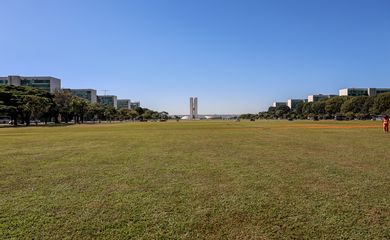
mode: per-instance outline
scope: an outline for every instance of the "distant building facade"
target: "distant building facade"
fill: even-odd
[[[117,102],[117,108],[120,109],[131,109],[131,100],[129,99],[118,99]]]
[[[4,85],[25,86],[29,86],[43,90],[53,93],[57,90],[61,90],[61,81],[60,79],[48,76],[31,76],[27,77],[23,76],[10,76],[6,77],[0,77],[0,85]]]
[[[328,95],[319,94],[315,95],[312,95],[308,96],[307,101],[310,102],[316,102],[322,99],[326,99],[338,96],[336,95]]]
[[[110,106],[116,108],[117,108],[117,96],[113,95],[104,95],[102,96],[97,96],[97,102],[104,105]]]
[[[273,102],[272,107],[285,106],[287,106],[287,102]]]
[[[379,94],[384,93],[390,92],[390,88],[368,88],[368,92],[369,96],[375,96]]]
[[[198,98],[196,97],[190,97],[190,112],[189,117],[191,120],[194,119],[198,119]]]
[[[89,101],[91,103],[97,103],[97,91],[94,89],[63,89],[63,91],[69,92],[73,95],[84,99]]]
[[[131,102],[130,104],[130,108],[134,110],[135,109],[140,107],[140,102],[139,101],[137,102]]]
[[[297,108],[298,105],[307,101],[306,99],[288,99],[287,104],[287,105],[290,109],[294,109]]]
[[[339,92],[339,96],[375,96],[378,94],[389,92],[390,92],[390,88],[346,88],[344,89],[340,89]]]

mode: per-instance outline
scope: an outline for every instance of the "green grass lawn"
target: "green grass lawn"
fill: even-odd
[[[308,121],[268,121],[246,122],[220,121],[200,121],[196,122],[136,123],[89,125],[54,127],[0,128],[0,239],[168,239],[390,239],[390,135],[383,134],[380,122],[362,121],[337,122],[331,121],[312,122]],[[342,128],[338,126],[354,126],[357,128]],[[360,124],[367,127],[357,129]]]

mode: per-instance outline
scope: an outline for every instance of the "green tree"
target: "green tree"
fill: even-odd
[[[10,116],[15,126],[17,126],[19,119],[28,126],[30,123],[31,116],[33,113],[37,116],[42,113],[40,111],[45,112],[47,106],[42,106],[50,103],[52,98],[51,94],[45,91],[36,88],[21,86],[14,86],[11,85],[7,86],[0,86],[0,93],[1,111],[6,115]],[[35,101],[38,99],[41,101],[43,105],[39,101]]]
[[[135,110],[139,116],[143,114],[144,114],[145,111],[146,110],[140,107],[136,107],[138,108],[135,108]]]
[[[315,101],[317,102],[313,102],[311,106],[311,113],[312,113],[318,116],[322,116],[326,113],[325,108],[326,104],[325,101]]]
[[[160,119],[164,120],[168,120],[169,116],[169,113],[165,111],[163,111],[159,113],[159,115]]]
[[[359,96],[355,97],[352,97],[348,99],[342,104],[340,109],[342,114],[344,114],[351,113],[356,114],[363,113],[363,109],[366,102],[369,97],[367,96]],[[350,115],[352,114],[348,114]]]
[[[313,114],[312,108],[313,102],[305,102],[303,105],[302,109],[302,113],[306,119],[309,115],[309,114]]]
[[[104,116],[106,121],[108,120],[110,123],[115,116],[116,114],[116,109],[110,106],[104,106]]]
[[[72,116],[72,105],[73,95],[72,97],[71,93],[62,91],[56,91],[54,94],[54,101],[57,106],[58,110],[59,113],[66,123],[68,123]]]
[[[50,107],[50,99],[48,98],[42,97],[35,95],[26,95],[24,99],[24,105],[26,110],[24,111],[29,111],[34,120],[36,125],[38,125],[38,119],[46,113],[47,113]],[[29,124],[29,119],[28,122]]]
[[[74,114],[76,118],[75,122],[78,123],[83,123],[84,121],[84,117],[85,115],[88,111],[89,102],[87,100],[77,97],[73,97],[71,103],[72,111]]]
[[[377,115],[381,114],[385,114],[390,108],[390,93],[382,93],[384,94],[380,94],[375,97],[374,102],[372,109],[373,109],[373,113]]]
[[[340,113],[342,104],[347,100],[348,100],[349,97],[339,96],[331,98],[325,100],[325,111],[328,115],[333,116]]]
[[[286,116],[290,113],[290,109],[289,107],[285,105],[280,105],[282,106],[277,106],[275,109],[275,116],[279,118],[286,118]]]

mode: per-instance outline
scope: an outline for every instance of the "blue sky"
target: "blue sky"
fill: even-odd
[[[118,0],[112,1],[82,0],[1,0],[0,5],[1,12],[0,31],[0,75],[49,75],[62,78],[62,87],[106,89],[120,98],[128,98],[141,101],[143,106],[162,111],[166,110],[172,114],[187,114],[189,96],[199,96],[199,113],[254,113],[266,109],[275,100],[285,100],[289,98],[304,98],[313,93],[336,93],[340,87],[390,87],[390,1],[386,0],[241,0]]]

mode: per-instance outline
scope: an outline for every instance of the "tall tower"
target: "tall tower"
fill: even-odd
[[[193,120],[194,119],[198,119],[198,98],[196,97],[190,97],[190,112],[189,119]]]
[[[193,112],[194,108],[194,101],[193,97],[190,97],[190,114],[189,119],[193,120],[192,119],[194,118],[194,113],[193,115],[194,111]]]
[[[194,114],[194,119],[198,119],[198,99],[196,96],[194,99],[194,108],[193,113],[194,111],[193,116]]]

